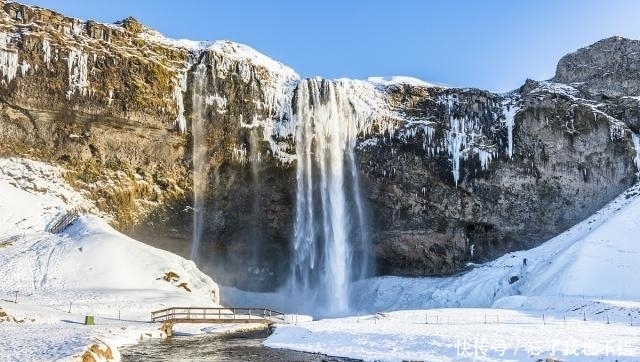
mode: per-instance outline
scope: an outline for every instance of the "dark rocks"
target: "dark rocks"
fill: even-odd
[[[608,98],[615,97],[640,95],[640,41],[614,36],[599,41],[587,47],[578,50],[563,57],[558,64],[554,81],[567,84],[573,84],[591,95]]]

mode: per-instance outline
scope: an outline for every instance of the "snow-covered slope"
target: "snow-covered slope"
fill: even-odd
[[[329,354],[372,361],[396,361],[413,360],[448,361],[637,361],[640,356],[639,328],[640,322],[640,279],[636,277],[640,272],[640,183],[630,189],[590,218],[534,249],[509,254],[493,262],[482,265],[463,275],[445,278],[415,278],[383,277],[361,282],[355,292],[361,310],[378,313],[354,317],[307,322],[281,327],[265,342],[266,346]]]
[[[510,296],[546,297],[550,304],[559,299],[583,298],[640,300],[640,279],[632,277],[640,273],[640,243],[638,237],[640,233],[640,185],[636,185],[592,216],[558,236],[531,250],[510,253],[493,262],[477,266],[471,271],[460,276],[441,278],[416,278],[382,277],[362,282],[356,288],[355,295],[359,296],[358,307],[363,310],[373,311],[447,307],[490,307],[495,305],[506,306]]]
[[[0,335],[11,335],[15,337],[0,341],[0,361],[48,361],[79,354],[97,338],[118,343],[130,342],[140,335],[156,329],[158,325],[148,325],[149,312],[168,306],[217,306],[219,295],[217,284],[208,276],[199,271],[193,262],[168,252],[154,248],[127,237],[114,230],[100,217],[82,213],[86,210],[93,210],[93,205],[65,184],[62,178],[64,170],[24,159],[2,159],[0,163],[0,273],[0,306],[10,317],[22,322],[0,322]],[[64,215],[73,215],[70,210],[79,210],[81,215],[62,231],[56,234],[47,231]],[[96,327],[84,328],[81,324],[83,315],[94,315],[98,321]]]

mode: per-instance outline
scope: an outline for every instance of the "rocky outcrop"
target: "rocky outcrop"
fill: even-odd
[[[190,183],[188,162],[183,159],[189,152],[186,138],[173,126],[179,112],[172,95],[177,83],[177,71],[186,67],[188,50],[144,40],[150,33],[141,33],[141,27],[132,17],[117,25],[106,25],[93,22],[81,22],[45,9],[34,8],[14,3],[2,3],[0,13],[0,66],[2,70],[0,139],[0,153],[7,155],[20,154],[63,165],[70,170],[67,179],[96,201],[99,208],[113,215],[115,222],[122,228],[141,222],[161,204],[184,199]]]
[[[632,163],[636,153],[630,143],[630,133],[624,124],[608,115],[586,100],[575,97],[576,90],[555,83],[528,81],[522,88],[506,97],[475,90],[432,90],[433,94],[414,99],[412,109],[421,109],[423,117],[434,120],[431,131],[416,133],[414,137],[390,139],[383,147],[365,147],[361,153],[361,167],[366,172],[376,229],[377,255],[384,272],[416,275],[453,273],[463,269],[466,262],[484,262],[509,251],[533,247],[586,217],[633,183],[636,166]],[[452,128],[451,117],[467,123],[467,132],[476,134],[493,155],[487,167],[483,166],[482,154],[474,151],[469,147],[461,153],[458,185],[454,183],[450,172],[453,162],[450,151],[433,154],[423,149],[425,144],[438,145],[429,139],[444,139]],[[503,125],[509,115],[498,107],[508,101],[518,110],[513,112],[512,147],[510,151],[507,131]],[[435,101],[443,96],[454,100],[454,108]],[[404,93],[405,89],[395,88],[394,92]]]
[[[637,96],[640,92],[640,41],[614,36],[597,42],[587,47],[578,50],[565,56],[559,61],[554,79],[557,82],[574,85],[591,96],[610,97]]]
[[[317,79],[302,83],[292,70],[243,45],[226,42],[204,43],[170,41],[130,18],[112,25],[78,21],[48,10],[0,2],[0,141],[0,154],[26,156],[65,166],[69,182],[94,200],[100,210],[111,215],[116,226],[138,238],[185,254],[192,232],[195,188],[204,222],[198,263],[215,275],[218,282],[264,291],[282,285],[289,274],[296,196],[296,131],[300,117],[295,110],[299,102],[325,102],[327,89],[338,89],[355,116],[357,176],[364,201],[371,248],[357,251],[376,262],[378,274],[439,275],[463,271],[469,263],[484,262],[512,250],[532,247],[588,216],[634,182],[637,169],[631,132],[640,130],[637,41],[609,38],[562,58],[553,82],[528,81],[519,89],[504,95],[473,89],[444,88],[408,79],[333,82]],[[295,89],[302,84],[319,85],[317,100],[303,99]],[[194,176],[203,186],[194,188]]]

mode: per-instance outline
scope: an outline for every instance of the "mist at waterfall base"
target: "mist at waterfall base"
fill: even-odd
[[[355,312],[351,309],[350,296],[352,283],[369,276],[371,268],[368,255],[369,243],[366,210],[361,193],[355,155],[355,148],[357,137],[365,121],[351,101],[348,89],[339,82],[313,78],[300,81],[291,94],[291,108],[288,113],[295,124],[295,169],[296,185],[289,260],[285,260],[290,270],[287,280],[275,293],[232,292],[232,286],[223,298],[227,304],[235,306],[256,305],[270,307],[284,312],[306,314],[316,317],[343,316]],[[211,215],[211,210],[205,210],[204,193],[206,189],[206,150],[201,144],[202,122],[206,122],[206,103],[202,96],[206,91],[206,68],[199,64],[194,72],[193,93],[194,117],[193,121],[194,201],[193,236],[191,259],[206,265],[207,255],[201,255],[200,238],[209,220],[203,219],[203,215]],[[251,179],[256,189],[260,189],[260,179],[255,165],[251,163]],[[256,213],[259,209],[257,196],[247,212]],[[253,226],[255,238],[261,243],[260,231]],[[251,145],[255,143],[255,133],[252,129]],[[247,260],[247,265],[256,264],[257,260]],[[257,259],[260,253],[247,253]],[[253,154],[256,149],[248,149]]]

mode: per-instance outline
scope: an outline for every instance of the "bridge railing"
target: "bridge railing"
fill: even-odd
[[[162,321],[181,321],[189,323],[194,323],[219,320],[229,321],[236,320],[239,322],[245,322],[255,320],[256,322],[267,321],[278,323],[285,323],[285,314],[274,310],[263,308],[227,308],[223,307],[219,308],[209,307],[172,307],[152,312],[151,315],[151,320],[155,322]]]

